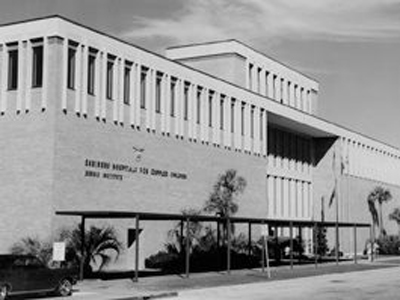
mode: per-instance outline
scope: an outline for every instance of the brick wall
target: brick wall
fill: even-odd
[[[66,115],[57,113],[55,160],[55,188],[54,201],[56,210],[114,210],[167,213],[178,213],[185,208],[194,208],[201,209],[208,198],[214,184],[220,174],[231,168],[236,170],[246,179],[248,184],[244,194],[238,198],[240,209],[237,215],[251,217],[265,217],[267,209],[265,185],[265,159],[258,157],[220,149],[215,147],[150,133],[138,131],[89,118],[80,118],[73,114]],[[187,174],[187,180],[174,178],[106,170],[97,168],[84,167],[86,159],[148,168],[150,173],[154,169]],[[160,227],[160,222],[145,222],[141,247],[143,255],[153,253],[160,249],[165,241],[167,230],[171,229],[173,225]],[[123,175],[122,181],[84,176],[86,170]],[[121,229],[121,238],[126,239],[127,224],[133,225],[134,221],[112,223]],[[55,224],[65,224],[74,218],[55,217]],[[145,149],[138,162],[133,147]]]

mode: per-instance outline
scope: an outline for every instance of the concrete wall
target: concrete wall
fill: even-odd
[[[169,213],[180,213],[182,209],[189,208],[201,209],[208,198],[213,186],[219,175],[229,169],[234,169],[247,180],[248,184],[244,194],[239,197],[239,216],[256,217],[265,217],[267,210],[265,183],[265,159],[181,140],[122,127],[88,118],[80,118],[73,114],[65,115],[60,111],[57,115],[56,130],[54,188],[55,186],[54,201],[55,210],[112,210]],[[166,239],[167,230],[172,229],[171,222],[163,224],[147,221],[144,226],[144,230],[141,235],[141,244],[142,256],[151,254],[161,249]],[[85,167],[85,159],[128,165],[134,168],[138,168],[136,173],[89,167]],[[122,175],[122,180],[105,179],[85,176],[86,171],[99,172],[101,177],[105,173]],[[113,222],[120,230],[122,240],[126,239],[126,229],[134,224],[133,220],[129,222]],[[80,219],[54,216],[54,221],[58,227]],[[151,175],[151,169],[168,171],[168,176]],[[187,175],[187,179],[170,178],[171,171]],[[133,147],[145,149],[139,161]],[[149,174],[142,174],[139,168],[148,168]],[[125,263],[123,257],[119,264]]]
[[[320,139],[314,142],[317,148],[316,155],[316,164],[313,174],[313,204],[315,220],[321,220],[322,203],[324,203],[324,210],[325,220],[332,221],[336,220],[336,197],[329,206],[331,196],[335,185],[335,176],[337,179],[337,190],[339,201],[339,222],[351,222],[372,223],[371,215],[368,208],[367,198],[369,193],[377,186],[382,186],[389,189],[393,195],[393,199],[388,203],[383,205],[383,210],[384,226],[389,234],[396,234],[398,230],[397,224],[393,221],[389,221],[388,216],[393,209],[400,206],[400,187],[344,174],[340,175],[340,147],[339,142],[332,139]],[[354,241],[353,228],[340,230],[340,250],[346,253],[352,253],[354,250]],[[357,233],[357,249],[361,253],[365,246],[365,242],[370,236],[369,228],[359,229]],[[335,244],[334,229],[328,229],[329,247],[333,248]],[[320,200],[323,196],[325,201]]]
[[[19,80],[18,90],[28,90],[31,94],[31,105],[30,110],[17,110],[16,101],[16,91],[6,91],[7,101],[7,110],[0,118],[0,153],[1,157],[0,164],[0,200],[2,212],[2,225],[0,229],[0,253],[7,253],[15,242],[25,237],[47,237],[51,231],[54,216],[53,205],[53,187],[54,179],[53,175],[54,159],[54,110],[55,102],[58,101],[56,87],[60,79],[57,64],[59,60],[58,51],[53,51],[57,46],[57,39],[52,38],[47,41],[50,50],[48,58],[49,72],[47,77],[48,95],[46,110],[43,106],[43,88],[31,89],[29,81]]]
[[[197,69],[219,78],[235,84],[244,88],[246,88],[245,84],[246,76],[246,63],[245,58],[241,56],[234,53],[227,53],[213,56],[197,57],[193,58],[179,59],[177,61],[196,69]]]

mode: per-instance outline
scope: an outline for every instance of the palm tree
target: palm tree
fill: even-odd
[[[207,212],[215,213],[221,217],[228,217],[234,215],[238,210],[238,205],[235,201],[234,197],[238,195],[243,192],[247,184],[245,179],[242,177],[237,175],[237,170],[230,169],[224,173],[219,176],[218,180],[215,184],[212,192],[209,199],[206,203],[204,209]]]
[[[392,196],[390,190],[384,188],[380,186],[377,186],[368,196],[367,201],[368,199],[368,203],[369,209],[371,213],[373,221],[373,224],[378,226],[379,228],[380,236],[385,235],[385,230],[383,225],[382,208],[382,204],[391,200]],[[376,210],[375,203],[378,203],[379,207],[379,214]]]
[[[396,221],[397,225],[398,223],[399,237],[400,235],[400,208],[395,208],[392,213],[389,214],[389,219],[392,220]]]
[[[165,245],[168,251],[174,253],[180,254],[184,254],[185,250],[186,240],[188,237],[190,249],[192,249],[199,241],[203,227],[199,221],[195,220],[191,220],[189,223],[182,221],[176,223],[173,229],[168,232],[168,236],[170,241]],[[200,215],[201,211],[194,209],[185,209],[181,211],[182,215],[187,217],[192,216],[196,216]],[[186,236],[188,232],[190,235]]]
[[[86,230],[84,236],[84,253],[83,257],[81,251],[82,247],[81,234],[81,227],[77,226],[73,231],[67,230],[62,231],[60,235],[62,240],[65,240],[67,245],[66,254],[66,261],[73,261],[78,265],[83,258],[83,265],[85,274],[93,273],[92,264],[98,264],[99,266],[98,271],[102,270],[105,266],[109,264],[112,259],[110,253],[110,249],[116,253],[116,260],[122,250],[122,245],[118,239],[114,228],[109,226],[100,228],[93,226]]]
[[[237,171],[232,169],[229,169],[224,173],[220,175],[216,183],[214,184],[212,192],[204,207],[204,211],[214,213],[222,218],[227,218],[235,214],[238,210],[238,204],[234,201],[236,196],[243,192],[247,184],[246,180],[242,176],[238,176]],[[226,224],[223,224],[223,231],[226,238],[227,236],[227,228]],[[230,229],[234,232],[234,226],[232,223]],[[219,242],[219,223],[218,226],[218,244]]]
[[[49,266],[52,260],[52,246],[50,243],[43,241],[36,237],[25,237],[18,242],[13,245],[10,250],[12,254],[21,255],[33,255],[37,257],[43,263]]]

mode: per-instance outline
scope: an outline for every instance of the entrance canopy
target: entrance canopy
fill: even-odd
[[[290,230],[290,260],[291,268],[293,268],[293,228],[297,227],[300,228],[309,227],[313,228],[322,227],[336,227],[336,249],[338,249],[338,233],[339,227],[350,227],[354,228],[354,235],[356,240],[356,229],[360,227],[365,227],[370,228],[370,224],[364,223],[336,222],[326,222],[306,220],[273,219],[265,218],[229,217],[224,217],[204,215],[192,215],[144,212],[110,211],[57,211],[55,214],[63,216],[77,216],[81,217],[81,233],[82,257],[84,257],[85,229],[85,223],[86,219],[135,219],[136,226],[135,235],[135,280],[138,281],[139,268],[138,270],[139,260],[139,221],[180,221],[182,231],[183,229],[183,223],[189,224],[191,222],[215,222],[218,224],[227,223],[227,272],[230,273],[231,257],[230,259],[231,245],[231,228],[230,224],[235,223],[239,223],[248,224],[249,228],[249,245],[251,242],[251,228],[253,224],[266,225],[277,228],[288,227]],[[185,269],[186,277],[189,277],[189,272],[190,250],[189,239],[186,239]],[[80,278],[83,279],[83,261],[82,259],[80,270]],[[264,254],[262,254],[262,269],[264,272]],[[265,253],[265,238],[263,238],[263,249],[262,253]],[[336,261],[339,262],[339,251],[336,251]],[[189,236],[189,226],[186,226],[186,235]],[[355,243],[355,262],[356,260],[356,242]],[[315,263],[317,263],[317,255],[316,258]]]
[[[191,215],[162,213],[142,212],[114,211],[57,211],[56,214],[66,216],[79,216],[86,219],[131,219],[138,218],[142,221],[148,220],[149,221],[185,221],[189,218],[191,221],[214,222],[226,222],[228,218],[216,216],[204,215]],[[313,227],[316,225],[322,225],[325,227],[333,227],[337,226],[342,227],[370,227],[370,224],[366,223],[348,222],[319,221],[305,220],[276,219],[266,218],[233,217],[232,217],[229,218],[230,223],[236,223],[267,224],[282,227],[290,226],[297,227]]]

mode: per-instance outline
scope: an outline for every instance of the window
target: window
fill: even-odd
[[[130,103],[130,81],[131,67],[126,65],[124,69],[124,104],[129,105]]]
[[[67,87],[70,89],[74,89],[75,87],[75,74],[76,54],[76,50],[77,49],[69,47],[71,48],[68,48],[68,66]]]
[[[304,88],[301,87],[300,90],[299,105],[299,109],[303,109],[304,99]]]
[[[234,133],[235,116],[235,100],[232,99],[231,106],[231,132]]]
[[[269,156],[268,164],[269,163],[272,167],[272,165],[275,166],[275,162],[274,158],[275,154],[275,146],[276,146],[274,130],[273,131],[270,127],[267,132],[267,153]]]
[[[162,78],[162,74],[157,74],[156,81],[156,98],[155,109],[156,113],[161,113],[161,88]]]
[[[141,89],[140,106],[143,109],[147,108],[146,107],[146,91],[147,71],[143,69],[142,68],[140,82]]]
[[[170,85],[171,92],[171,102],[170,113],[171,117],[174,117],[175,115],[175,95],[176,85],[176,81],[172,80],[174,81],[171,81],[171,87]]]
[[[8,74],[8,90],[16,90],[18,86],[18,50],[16,49],[11,49],[8,54],[9,54]]]
[[[249,64],[249,71],[248,69],[249,75],[248,73],[249,83],[248,81],[249,87],[248,85],[249,90],[252,90],[253,80],[254,80],[252,75],[253,75],[252,69],[253,71],[253,65],[251,64]]]
[[[259,93],[263,92],[261,90],[261,79],[262,69],[260,68],[258,68],[257,75],[257,92]]]
[[[95,63],[96,57],[94,53],[89,53],[88,58],[88,75],[87,90],[88,94],[93,95],[94,95],[95,83]]]
[[[283,94],[284,88],[284,80],[285,79],[281,78],[280,83],[280,102],[283,103],[283,98],[284,92]]]
[[[266,71],[265,76],[265,95],[269,96],[269,87],[270,89],[268,80],[269,78],[269,73],[270,72]]]
[[[272,87],[272,95],[273,99],[277,100],[277,75],[273,75],[273,81],[271,89]]]
[[[32,48],[33,53],[32,60],[33,65],[32,66],[32,87],[42,87],[43,81],[43,45],[37,45]]]
[[[184,120],[188,120],[188,116],[189,94],[189,84],[187,83],[185,83],[184,90]]]
[[[223,130],[224,128],[224,100],[223,96],[221,96],[220,103],[220,130]]]
[[[201,89],[198,89],[197,92],[197,116],[196,118],[197,124],[200,124],[201,110]]]
[[[108,60],[107,63],[107,74],[106,83],[106,98],[112,100],[113,94],[113,77],[114,61],[112,60]]]
[[[245,126],[245,103],[242,103],[241,108],[241,135],[244,136]]]
[[[212,112],[213,112],[212,108],[213,100],[212,102],[213,98],[213,92],[210,92],[209,95],[209,108],[208,106],[209,110],[209,127],[212,127]]]
[[[261,109],[260,112],[260,117],[259,115],[260,119],[260,140],[263,140],[263,109]]]
[[[251,138],[254,138],[254,110],[255,110],[254,106],[252,106],[250,112],[250,134]]]

